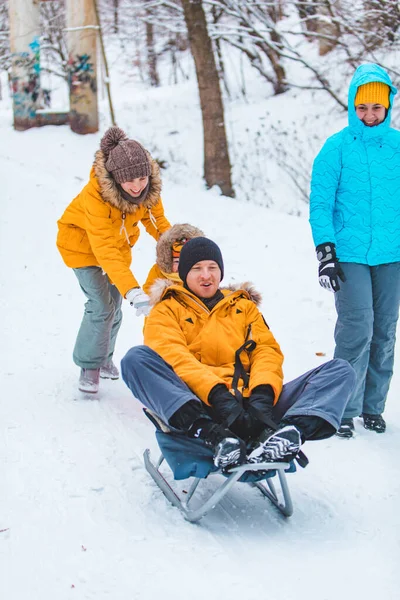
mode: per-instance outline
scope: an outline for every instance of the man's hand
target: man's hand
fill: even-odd
[[[145,294],[141,288],[133,288],[126,293],[126,298],[130,303],[136,310],[136,316],[144,315],[147,316],[151,309],[150,304],[150,300],[147,294]]]
[[[339,278],[342,282],[346,282],[346,278],[336,256],[336,253],[334,244],[328,242],[328,243],[321,244],[316,247],[317,258],[320,263],[318,272],[319,274],[319,282],[321,286],[330,291],[335,292],[340,290]]]
[[[266,384],[264,385],[260,385],[253,389],[250,396],[247,400],[247,404],[249,413],[263,423],[267,425],[272,421],[272,411],[274,403],[274,393],[273,389],[270,385]]]
[[[223,424],[243,439],[246,440],[254,434],[254,428],[255,420],[244,409],[239,403],[233,394],[232,395],[224,384],[218,384],[210,391],[208,398],[210,404],[213,410],[213,416],[216,421]]]

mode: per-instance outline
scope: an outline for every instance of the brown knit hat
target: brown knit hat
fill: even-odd
[[[134,140],[129,139],[122,129],[115,127],[111,127],[105,133],[101,141],[100,146],[105,158],[105,166],[117,183],[122,183],[142,177],[150,176],[151,172],[150,158],[148,153],[141,144]]]

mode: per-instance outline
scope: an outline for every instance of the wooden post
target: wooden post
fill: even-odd
[[[14,126],[16,130],[24,130],[36,126],[36,111],[39,107],[40,85],[40,43],[39,0],[9,0],[10,45],[12,57],[11,80],[13,95]]]
[[[80,134],[84,134],[97,132],[99,128],[98,117],[97,92],[97,24],[93,0],[66,0],[66,17],[69,60],[69,69],[70,111],[70,126],[73,131]]]

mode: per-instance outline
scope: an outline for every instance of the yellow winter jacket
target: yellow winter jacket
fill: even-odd
[[[234,372],[235,352],[248,340],[253,340],[257,345],[252,352],[243,351],[240,356],[244,368],[249,377],[248,389],[243,388],[243,380],[239,379],[238,388],[246,398],[257,385],[270,384],[274,390],[276,402],[281,392],[283,381],[283,374],[282,370],[283,356],[279,346],[256,305],[260,301],[260,297],[251,286],[245,285],[240,289],[220,289],[225,296],[211,311],[193,294],[182,286],[164,283],[164,289],[160,288],[161,283],[159,279],[157,292],[153,286],[153,294],[158,294],[158,298],[151,298],[155,304],[145,323],[144,332],[144,343],[155,351],[173,368],[175,372],[203,402],[208,403],[208,396],[213,386],[223,383],[231,390]]]
[[[57,246],[66,265],[73,268],[100,266],[116,286],[123,296],[131,289],[140,285],[130,270],[131,258],[131,248],[138,240],[140,233],[138,223],[142,222],[148,233],[158,240],[160,234],[170,228],[170,224],[164,215],[164,208],[160,197],[161,181],[158,164],[151,158],[151,174],[149,191],[143,204],[137,205],[124,199],[117,185],[105,167],[105,160],[102,151],[97,151],[89,182],[67,208],[58,223]]]

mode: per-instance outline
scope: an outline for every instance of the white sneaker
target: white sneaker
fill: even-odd
[[[292,425],[288,425],[272,434],[267,440],[261,443],[252,451],[248,457],[248,463],[274,462],[289,462],[295,458],[299,451],[301,446],[301,438],[300,433],[296,427]]]
[[[99,389],[99,379],[100,369],[86,369],[82,368],[79,380],[79,390],[83,392],[90,393],[97,393]]]
[[[100,369],[100,377],[108,379],[116,380],[120,377],[119,371],[115,364],[114,364],[112,360],[111,361],[102,367]]]

